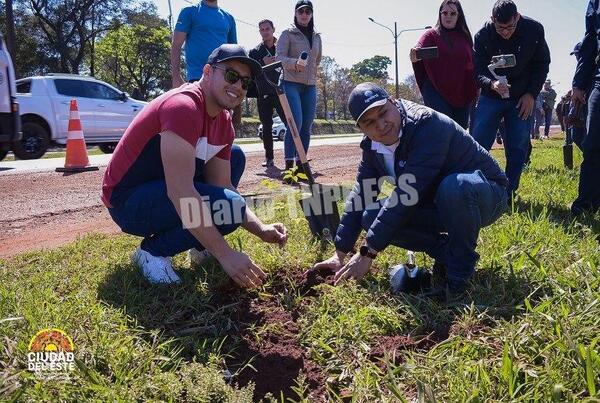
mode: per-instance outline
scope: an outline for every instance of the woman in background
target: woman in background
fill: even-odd
[[[458,0],[444,0],[440,6],[437,24],[422,35],[415,47],[411,49],[410,58],[412,62],[416,80],[421,91],[425,105],[448,116],[464,128],[468,129],[469,114],[470,108],[477,96],[477,86],[474,73],[473,52],[473,39],[467,24],[461,4]],[[417,58],[417,49],[425,47],[438,47],[438,57],[424,60]]]
[[[281,61],[284,69],[284,78],[283,85],[304,149],[308,154],[312,125],[316,115],[316,106],[317,94],[316,85],[317,69],[320,63],[322,54],[322,46],[320,34],[316,33],[314,29],[313,10],[312,2],[308,0],[301,0],[296,3],[295,9],[294,26],[283,31],[276,45],[276,58]],[[292,169],[295,160],[299,160],[289,127],[288,126],[285,138],[284,146],[285,170]],[[303,52],[307,52],[308,58],[305,62],[299,60]]]

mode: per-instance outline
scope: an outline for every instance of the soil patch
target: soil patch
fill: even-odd
[[[251,382],[255,384],[254,399],[259,400],[270,391],[277,399],[282,392],[285,397],[298,398],[292,387],[296,386],[296,380],[300,374],[304,375],[308,384],[311,401],[322,399],[325,394],[325,383],[326,377],[317,364],[308,359],[305,350],[301,345],[298,338],[299,328],[291,313],[286,311],[272,300],[253,299],[244,301],[237,307],[234,316],[241,326],[240,345],[233,353],[233,357],[228,363],[232,371],[249,362],[252,367],[246,366],[233,381],[243,386]]]

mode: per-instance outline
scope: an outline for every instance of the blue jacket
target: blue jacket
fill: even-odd
[[[582,90],[587,91],[590,87],[594,80],[600,83],[600,0],[590,0],[586,14],[586,31],[578,56],[579,58],[575,75],[573,81],[573,86]]]
[[[402,135],[394,156],[394,168],[397,179],[404,174],[413,174],[417,181],[411,184],[419,196],[418,203],[412,206],[391,202],[391,197],[386,200],[377,217],[368,231],[367,240],[369,246],[376,250],[381,251],[389,245],[397,229],[404,225],[412,213],[422,205],[432,204],[439,184],[446,176],[457,173],[465,173],[480,170],[488,180],[492,180],[503,186],[509,184],[506,176],[492,156],[456,123],[446,116],[424,106],[407,101],[401,100],[406,112],[406,118],[402,130]],[[382,178],[388,176],[382,155],[373,150],[371,140],[365,137],[361,143],[362,159],[359,166],[355,185],[346,200],[345,210],[336,234],[335,243],[337,250],[347,253],[352,250],[362,229],[361,224],[365,203],[365,196],[363,191],[364,181]],[[394,190],[397,199],[411,197],[398,186]]]

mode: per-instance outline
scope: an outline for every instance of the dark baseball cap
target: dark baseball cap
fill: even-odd
[[[252,77],[255,78],[263,74],[261,65],[256,61],[248,56],[248,54],[242,46],[235,44],[223,44],[214,50],[207,59],[207,64],[214,64],[231,60],[236,60],[247,65],[251,70]]]
[[[311,1],[309,0],[300,0],[296,3],[295,8],[295,10],[298,10],[299,8],[308,7],[312,10],[313,9],[313,5]]]
[[[389,95],[382,87],[370,82],[360,84],[353,89],[348,100],[348,108],[352,116],[357,123],[365,112],[372,108],[385,105],[389,98]]]
[[[574,55],[578,54],[581,48],[582,44],[582,42],[580,42],[576,44],[573,50],[570,54],[570,55]]]

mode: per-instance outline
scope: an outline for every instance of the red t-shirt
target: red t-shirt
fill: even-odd
[[[425,80],[429,80],[433,86],[444,98],[449,104],[455,107],[466,107],[477,98],[477,85],[475,76],[472,46],[465,33],[453,30],[445,31],[443,37],[433,28],[425,32],[418,41],[416,47],[438,47],[439,58],[423,60],[413,64],[416,80],[420,88],[423,88]]]
[[[223,111],[212,119],[206,112],[204,94],[198,83],[192,83],[172,90],[160,96],[151,102],[136,116],[123,135],[116,148],[104,175],[102,187],[102,201],[108,207],[112,207],[123,202],[132,189],[144,183],[157,180],[165,180],[160,149],[160,133],[167,130],[172,131],[196,148],[196,168],[194,180],[201,180],[204,164],[214,157],[226,160],[230,159],[232,145],[234,138],[234,131],[229,111]]]

